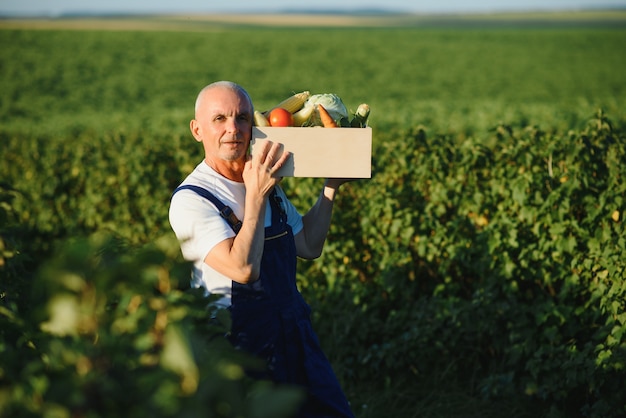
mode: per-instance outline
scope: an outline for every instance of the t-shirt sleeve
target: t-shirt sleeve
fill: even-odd
[[[183,190],[176,193],[172,198],[169,211],[169,218],[170,224],[180,242],[183,256],[187,261],[203,261],[208,253],[219,243],[236,235],[220,215],[216,207],[209,201],[189,190]]]

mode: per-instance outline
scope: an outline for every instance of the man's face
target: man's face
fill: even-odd
[[[192,123],[191,128],[195,138],[203,143],[207,158],[229,161],[235,161],[245,158],[250,140],[253,120],[253,109],[245,95],[231,89],[222,87],[216,87],[205,92],[196,113],[196,119]]]

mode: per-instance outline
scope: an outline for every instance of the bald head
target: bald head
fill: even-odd
[[[252,101],[249,95],[245,89],[236,83],[229,81],[217,81],[206,86],[200,91],[197,97],[195,104],[195,114],[198,118],[198,111],[201,107],[203,102],[212,90],[217,89],[225,89],[230,90],[237,93],[241,97],[245,99],[248,103],[251,109],[253,109]]]

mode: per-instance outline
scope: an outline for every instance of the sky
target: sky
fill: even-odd
[[[615,7],[626,8],[626,0],[447,0],[318,0],[314,2],[305,2],[289,0],[135,0],[0,0],[0,15],[8,16],[15,15],[31,15],[56,16],[66,13],[145,13],[149,14],[172,13],[209,13],[232,12],[242,13],[249,12],[274,12],[303,9],[314,10],[331,10],[380,9],[395,11],[421,13],[443,13],[516,11],[571,10],[602,7]]]

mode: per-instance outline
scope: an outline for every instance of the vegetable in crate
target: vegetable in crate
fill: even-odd
[[[336,123],[328,112],[324,107],[322,104],[318,104],[317,107],[318,113],[323,126],[323,127],[328,128],[334,128],[338,127],[337,123]]]
[[[254,113],[254,125],[260,127],[265,127],[270,126],[269,120],[259,111],[255,110]]]
[[[310,91],[304,91],[299,93],[296,93],[284,100],[277,105],[271,109],[263,113],[265,117],[269,118],[269,114],[276,108],[280,108],[284,109],[293,114],[301,109],[304,105],[307,100],[310,96]]]
[[[270,111],[268,118],[270,126],[275,127],[288,127],[293,126],[293,117],[292,113],[285,109],[281,107],[276,107]]]
[[[357,109],[353,118],[350,123],[350,127],[366,127],[370,112],[370,107],[365,103],[361,103]]]
[[[303,108],[293,114],[293,126],[297,127],[308,126],[308,123],[315,110],[315,105],[309,105],[305,104]]]
[[[350,113],[339,96],[332,93],[327,93],[311,95],[309,91],[304,91],[292,95],[267,111],[261,113],[255,110],[255,125],[261,127],[266,126],[281,127],[285,126],[304,127],[312,126],[337,127],[366,127],[370,111],[369,106],[363,103],[359,106],[354,114]],[[288,119],[287,111],[291,116],[291,120]]]
[[[348,124],[349,113],[342,101],[336,94],[328,93],[311,95],[306,101],[301,109],[294,113],[294,122],[293,126],[301,127],[302,126],[323,126],[322,120],[320,119],[319,112],[316,111],[316,105],[321,104],[330,115],[334,121],[343,126]]]

